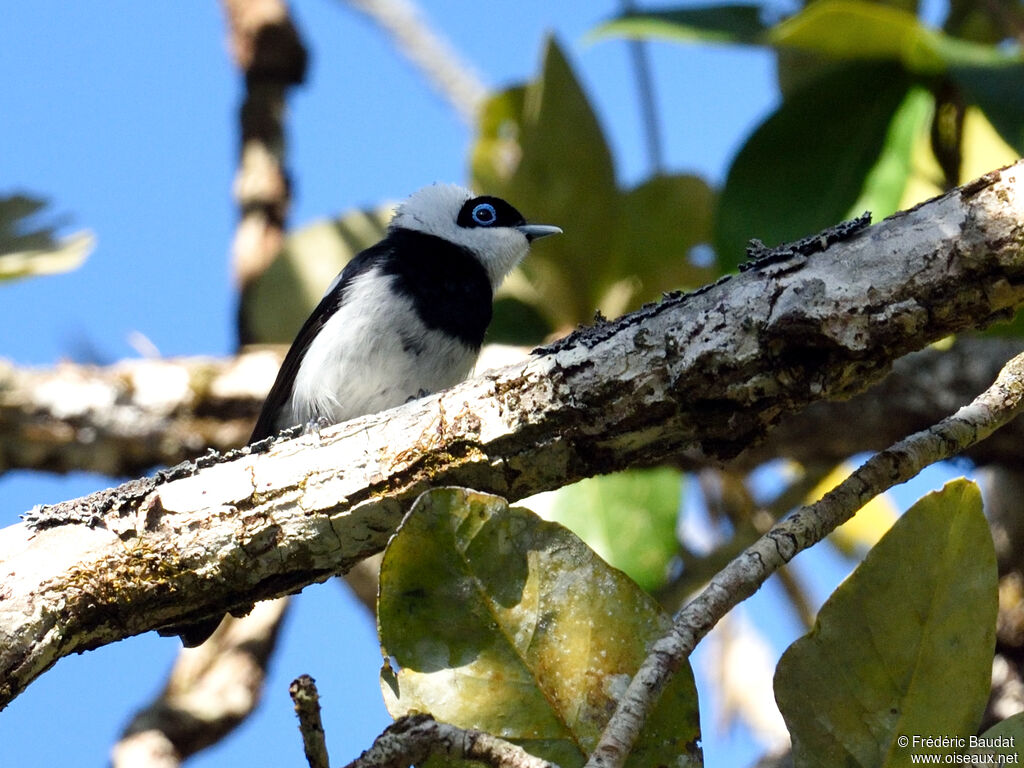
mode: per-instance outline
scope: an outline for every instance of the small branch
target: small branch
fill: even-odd
[[[516,745],[482,731],[461,729],[451,725],[435,721],[430,715],[418,714],[400,718],[377,738],[372,746],[344,768],[407,768],[412,765],[421,765],[430,757],[442,757],[454,760],[470,760],[483,762],[495,768],[558,768],[554,764],[532,755]]]
[[[473,69],[431,25],[419,7],[409,0],[347,0],[347,4],[370,19],[392,38],[396,46],[423,74],[431,85],[448,100],[465,123],[472,126],[475,122],[479,106],[487,93],[487,89]]]
[[[663,149],[660,132],[649,53],[646,43],[642,40],[630,40],[626,42],[632,61],[637,83],[642,123],[644,128],[649,162],[652,174],[660,174],[664,169]],[[635,3],[630,0],[623,0],[620,4],[624,12],[629,12],[635,9]]]
[[[622,768],[649,714],[675,670],[686,660],[701,638],[732,608],[751,595],[773,573],[800,552],[818,542],[853,515],[871,499],[890,488],[911,479],[926,466],[955,456],[967,447],[982,440],[1024,410],[1024,353],[1008,362],[993,385],[972,402],[932,428],[910,436],[871,458],[815,504],[802,508],[778,524],[712,579],[708,586],[677,615],[670,633],[655,643],[649,655],[627,689],[587,764],[588,768]]]
[[[319,695],[313,678],[308,675],[302,675],[291,683],[289,690],[299,722],[299,726],[303,741],[304,749],[309,768],[329,768],[329,762],[320,710]]]

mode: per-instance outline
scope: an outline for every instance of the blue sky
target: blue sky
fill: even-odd
[[[227,256],[236,215],[230,191],[236,163],[236,111],[242,87],[227,53],[225,25],[217,3],[140,3],[128,0],[88,3],[36,0],[7,6],[0,36],[0,192],[19,190],[45,195],[71,220],[65,231],[86,227],[96,233],[99,245],[84,267],[70,274],[0,285],[0,355],[23,365],[49,366],[64,358],[110,361],[136,354],[128,338],[140,332],[164,355],[228,355],[234,346],[234,297]],[[302,0],[293,9],[312,56],[307,86],[293,95],[288,119],[289,163],[296,184],[291,224],[298,225],[360,205],[398,198],[432,181],[465,181],[470,131],[375,28],[338,1]],[[299,765],[303,760],[286,687],[291,678],[309,672],[320,683],[328,741],[335,763],[351,760],[389,722],[378,691],[379,653],[372,624],[337,583],[308,589],[294,605],[261,712],[234,737],[193,761],[192,765]],[[440,0],[425,4],[427,13],[492,88],[527,79],[536,71],[544,34],[554,32],[565,46],[600,115],[624,183],[639,182],[647,173],[635,87],[623,42],[586,43],[585,34],[617,10],[617,2],[525,2],[477,4]],[[151,634],[62,661],[0,715],[0,743],[5,765],[99,765],[131,712],[157,690],[178,646]],[[731,154],[776,102],[772,57],[763,51],[657,44],[651,50],[668,168],[722,181]],[[79,474],[61,479],[14,471],[0,478],[0,525],[12,524],[31,505],[73,497],[111,484],[108,478]],[[717,735],[710,717],[704,722],[708,766],[749,763],[758,752],[743,732]],[[781,610],[771,587],[761,592],[767,611]],[[713,746],[720,737],[731,744],[727,751]]]

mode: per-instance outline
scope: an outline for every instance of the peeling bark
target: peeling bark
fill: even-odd
[[[688,295],[674,295],[621,319],[581,330],[523,362],[473,379],[445,392],[310,435],[243,450],[200,470],[189,467],[71,502],[32,511],[31,523],[0,529],[0,705],[4,705],[61,656],[170,624],[188,622],[300,589],[342,570],[381,547],[417,494],[433,486],[462,485],[516,499],[588,476],[683,455],[695,461],[726,461],[763,436],[780,417],[821,399],[848,397],[883,377],[896,358],[956,331],[982,326],[1024,305],[1024,165],[1018,163],[812,254],[774,261]]]

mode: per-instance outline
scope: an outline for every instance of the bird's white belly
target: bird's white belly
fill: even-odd
[[[372,272],[353,281],[343,305],[328,321],[307,350],[295,379],[289,408],[283,410],[278,429],[322,418],[334,423],[397,406],[426,393],[439,391],[462,381],[471,372],[478,352],[449,335],[424,326],[410,300],[396,298],[387,285],[388,277]],[[388,302],[380,299],[390,293]]]

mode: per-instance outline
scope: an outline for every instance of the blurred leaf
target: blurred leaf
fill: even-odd
[[[378,611],[382,652],[398,666],[384,665],[381,685],[389,711],[396,717],[416,710],[461,727],[477,728],[511,740],[565,768],[582,765],[595,744],[620,695],[645,656],[647,647],[669,627],[670,619],[622,573],[607,566],[569,531],[495,497],[460,489],[439,489],[422,494],[389,543],[382,563]],[[627,766],[700,765],[698,702],[689,666],[679,670],[662,697]]]
[[[986,114],[976,107],[968,107],[964,113],[961,178],[965,182],[976,178],[992,170],[1014,163],[1020,158],[1020,154],[1012,147],[1006,143],[987,118]]]
[[[515,88],[492,96],[481,112],[479,138],[471,153],[473,184],[478,191],[499,195],[513,202],[531,220],[563,226],[567,236],[547,241],[533,249],[521,268],[545,300],[538,308],[547,315],[553,327],[570,327],[592,316],[603,289],[613,281],[605,257],[614,229],[614,212],[617,193],[611,154],[598,121],[563,52],[554,39],[547,40],[540,77],[524,88]]]
[[[699,178],[684,175],[655,177],[628,192],[617,189],[609,147],[587,98],[556,41],[547,42],[540,77],[525,87],[515,87],[492,96],[484,105],[479,120],[479,134],[471,154],[473,184],[478,190],[502,196],[514,202],[529,219],[563,226],[567,236],[547,241],[532,251],[518,275],[513,275],[501,292],[531,306],[546,319],[550,330],[566,329],[591,320],[596,308],[611,317],[659,297],[663,291],[697,286],[718,275],[716,270],[695,266],[688,256],[695,245],[708,241],[714,199],[711,189]]]
[[[622,194],[621,218],[615,232],[613,250],[618,264],[617,273],[637,276],[641,283],[637,292],[646,301],[656,300],[663,291],[695,288],[717,277],[717,270],[695,266],[689,257],[694,246],[711,241],[711,224],[715,206],[715,194],[701,178],[688,175],[659,175]],[[610,307],[606,312],[609,316],[620,314],[625,308],[616,312]]]
[[[812,632],[794,643],[781,658],[775,674],[776,699],[792,735],[794,766],[876,766],[904,764],[909,751],[896,745],[899,735],[926,734],[963,735],[974,733],[988,697],[997,607],[997,578],[994,548],[976,485],[961,479],[947,484],[943,490],[923,497],[897,522],[823,606]]]
[[[745,257],[745,246],[750,238],[758,238],[771,245],[795,239],[840,221],[860,197],[868,176],[882,155],[894,114],[909,90],[909,79],[898,67],[890,64],[856,64],[820,77],[785,101],[751,136],[734,159],[720,197],[715,232],[715,246],[724,269],[735,268]]]
[[[680,472],[666,468],[629,471],[587,479],[526,500],[546,519],[565,525],[609,564],[622,570],[648,592],[665,584],[669,565],[678,551],[676,528],[681,501],[683,478]]]
[[[635,38],[658,37],[685,42],[740,43],[754,44],[760,41],[765,28],[760,19],[762,7],[758,5],[710,5],[702,7],[687,7],[644,12],[627,12],[614,19],[599,26],[592,34],[596,38],[620,37]]]
[[[499,291],[494,300],[492,321],[487,330],[485,343],[506,344],[520,346],[534,346],[539,344],[554,330],[533,304],[509,295],[502,295]]]
[[[969,751],[974,754],[986,755],[990,754],[1012,756],[1016,759],[1005,760],[1003,764],[1020,764],[1024,751],[1024,711],[1011,716],[997,723],[983,733],[980,738],[987,746]],[[967,764],[981,765],[985,763],[979,759]]]
[[[44,200],[19,194],[0,197],[0,281],[29,276],[59,273],[78,268],[94,248],[95,238],[91,233],[83,231],[64,238],[58,237],[55,233],[61,222],[44,223],[38,219],[48,203]]]
[[[939,33],[925,27],[915,15],[901,9],[862,0],[819,0],[769,30],[765,38],[768,43],[779,48],[793,48],[841,59],[882,59],[902,62],[911,72],[934,73],[943,70],[943,61],[934,42]]]
[[[1019,153],[1024,153],[1024,61],[993,66],[953,66],[949,74],[964,91],[969,100],[978,105],[1003,139]]]
[[[290,343],[305,320],[319,302],[330,283],[353,256],[382,239],[393,211],[392,205],[372,210],[359,210],[347,213],[336,219],[315,222],[289,234],[281,251],[267,270],[257,279],[246,293],[241,311],[246,319],[242,326],[249,328],[254,343]]]
[[[948,14],[943,25],[946,31],[961,38],[978,42],[993,44],[1008,38],[1014,29],[1020,29],[1024,21],[1024,8],[1018,3],[1012,0],[991,5],[973,0],[950,0]]]
[[[900,210],[900,204],[912,172],[914,151],[917,141],[923,136],[927,136],[934,107],[934,98],[927,90],[916,86],[911,88],[891,120],[879,157],[867,175],[859,197],[842,218],[852,218],[867,210],[872,211],[874,220],[878,221]]]

